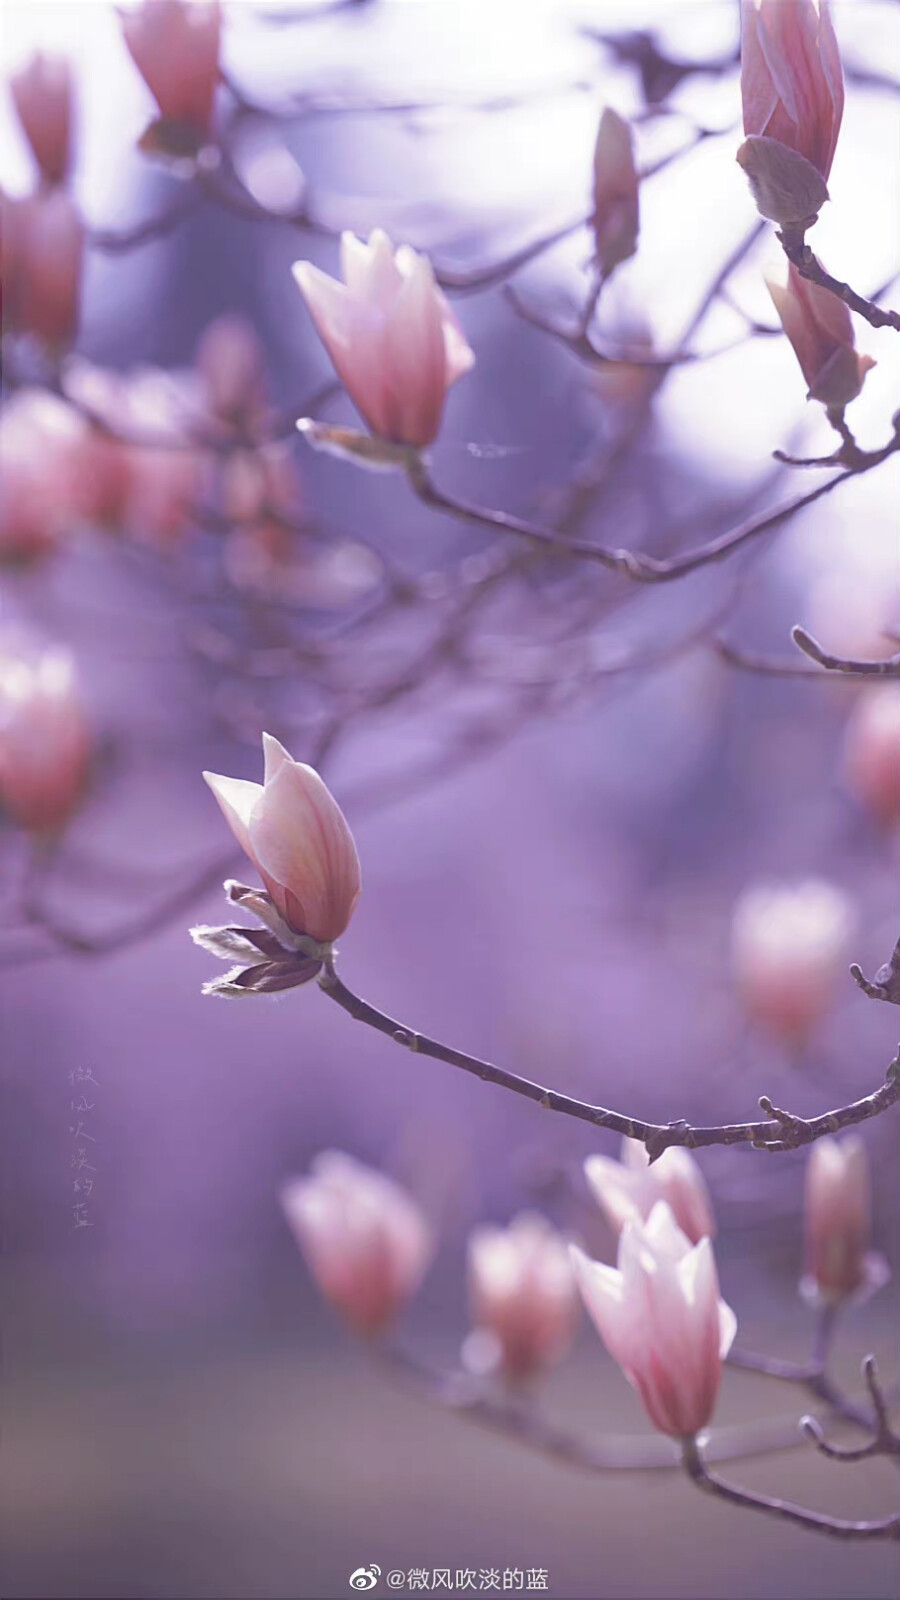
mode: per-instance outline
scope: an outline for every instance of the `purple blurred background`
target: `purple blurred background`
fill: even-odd
[[[277,1185],[328,1145],[346,1149],[407,1182],[441,1228],[441,1251],[408,1320],[411,1343],[452,1363],[466,1329],[463,1244],[470,1225],[537,1204],[564,1227],[586,1227],[580,1159],[611,1142],[358,1029],[312,990],[234,1007],[201,997],[211,960],[187,941],[188,922],[221,920],[220,893],[104,959],[61,957],[0,972],[5,1101],[5,1595],[328,1599],[345,1593],[354,1567],[546,1567],[555,1597],[875,1598],[896,1593],[896,1559],[888,1547],[842,1547],[705,1502],[674,1474],[584,1480],[404,1395],[341,1333],[313,1290],[277,1206]],[[805,1059],[791,1062],[745,1025],[729,979],[727,947],[734,898],[755,878],[828,876],[852,894],[860,923],[853,956],[873,972],[896,938],[898,846],[845,794],[836,776],[852,686],[738,675],[701,647],[657,671],[609,678],[530,712],[495,684],[449,675],[345,730],[326,769],[360,844],[365,891],[341,956],[354,989],[431,1034],[579,1095],[657,1118],[744,1119],[762,1091],[803,1114],[869,1092],[896,1046],[894,1017],[846,983]],[[275,6],[228,6],[225,63],[244,88],[268,102],[301,90],[420,100],[524,95],[508,110],[314,118],[276,130],[335,223],[362,230],[377,222],[455,266],[495,258],[587,207],[592,141],[600,104],[640,112],[640,84],[591,34],[650,27],[677,58],[717,56],[737,44],[732,4],[530,4],[373,0],[314,20],[275,20]],[[52,889],[65,920],[96,928],[127,918],[229,845],[200,769],[259,778],[255,700],[238,741],[219,715],[247,691],[193,648],[203,610],[185,570],[83,535],[48,569],[3,578],[3,612],[73,646],[111,754]],[[642,435],[583,524],[594,539],[644,550],[700,542],[794,485],[773,477],[771,450],[829,447],[784,339],[764,338],[670,375]],[[80,351],[105,366],[187,366],[205,325],[222,311],[244,311],[265,343],[278,402],[298,407],[330,374],[288,270],[299,255],[334,269],[335,243],[207,207],[169,237],[122,256],[91,254]],[[479,503],[538,513],[618,418],[592,373],[490,290],[456,301],[479,365],[453,394],[435,460],[440,479]],[[687,78],[670,100],[680,115],[723,130],[645,188],[641,249],[610,291],[610,331],[649,326],[657,349],[673,349],[717,265],[754,221],[734,160],[737,72]],[[166,204],[178,186],[134,151],[151,104],[124,51],[111,5],[5,5],[4,72],[40,44],[71,53],[80,76],[78,195],[95,226],[120,226]],[[896,591],[897,459],[796,520],[748,561],[734,629],[754,648],[787,651],[789,624],[821,614],[823,582]],[[797,1298],[803,1158],[738,1149],[703,1154],[720,1221],[719,1270],[747,1346],[804,1357],[810,1316]],[[899,86],[853,86],[818,247],[866,290],[894,271]],[[295,444],[309,515],[421,572],[480,549],[484,539],[428,512],[397,482],[312,453]],[[885,1515],[892,1483],[883,1463],[843,1472],[803,1447],[731,1470],[739,1481],[846,1515]],[[715,607],[735,573],[714,569],[662,593],[630,594],[607,578],[608,620],[589,639],[596,656],[680,632]],[[588,1329],[548,1400],[586,1433],[645,1431],[638,1403]],[[835,8],[845,61],[898,77],[895,7],[857,0]],[[70,1072],[93,1073],[96,1177],[89,1229],[72,1230]],[[866,1350],[894,1377],[895,1288],[841,1327],[837,1369],[850,1385]],[[528,675],[527,630],[574,600],[575,577],[549,581],[514,615],[485,618],[486,643]],[[888,1116],[864,1130],[876,1183],[876,1244],[898,1268],[896,1123]],[[524,296],[555,311],[574,305],[590,241],[581,233],[516,279]],[[890,335],[862,331],[879,363],[853,413],[860,439],[875,446],[886,434],[899,370]],[[789,1389],[728,1374],[717,1421],[793,1415],[806,1407]],[[280,683],[275,731],[304,758],[319,714],[302,681]],[[429,756],[483,708],[498,733],[424,782]],[[733,279],[733,296],[772,326],[759,271],[772,246],[764,240]],[[14,192],[27,182],[26,155],[4,95],[0,182]],[[723,304],[703,329],[708,349],[727,344],[744,324]],[[642,129],[647,161],[666,150],[675,116]],[[0,835],[4,884],[24,869],[22,843]],[[352,420],[341,397],[327,414]]]

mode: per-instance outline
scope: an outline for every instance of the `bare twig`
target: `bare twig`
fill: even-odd
[[[708,1471],[696,1440],[688,1439],[683,1442],[682,1464],[687,1475],[701,1490],[738,1506],[759,1511],[777,1519],[789,1521],[830,1537],[842,1540],[900,1540],[900,1515],[873,1521],[850,1521],[811,1511],[788,1502],[752,1493],[725,1482]]]
[[[612,1131],[643,1144],[653,1161],[669,1146],[701,1147],[745,1143],[772,1151],[794,1149],[879,1115],[900,1101],[900,1054],[889,1064],[884,1084],[862,1099],[812,1118],[799,1117],[774,1106],[766,1095],[758,1100],[768,1120],[697,1128],[683,1119],[663,1124],[653,1123],[576,1099],[418,1033],[356,996],[339,978],[332,961],[326,961],[317,980],[323,992],[351,1016],[414,1053],[441,1061],[532,1101],[544,1108]]]

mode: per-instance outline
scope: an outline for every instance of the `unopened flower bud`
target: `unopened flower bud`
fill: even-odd
[[[828,1137],[818,1140],[811,1149],[806,1168],[804,1219],[805,1242],[805,1275],[800,1288],[806,1298],[816,1304],[836,1304],[848,1299],[863,1299],[880,1287],[889,1275],[884,1259],[869,1251],[871,1202],[868,1163],[864,1144],[857,1134],[838,1140]]]
[[[481,1226],[471,1232],[468,1251],[469,1284],[473,1321],[478,1332],[491,1335],[496,1355],[496,1368],[512,1381],[525,1380],[558,1363],[569,1350],[577,1323],[579,1303],[566,1243],[544,1218],[536,1214],[522,1213],[506,1228]]]
[[[71,655],[60,649],[49,649],[39,653],[6,649],[0,643],[0,804],[18,825],[34,833],[54,833],[66,824],[84,794],[91,759],[92,743]]]
[[[284,1185],[280,1199],[288,1222],[318,1287],[336,1311],[358,1332],[370,1337],[383,1333],[418,1287],[433,1249],[432,1235],[424,1216],[410,1195],[390,1178],[338,1151],[326,1151],[315,1158],[310,1175]]]
[[[756,142],[776,143],[805,159],[825,181],[829,176],[840,129],[844,100],[841,60],[827,0],[742,0],[741,81],[744,132]],[[798,203],[804,181],[798,168],[795,178],[775,177],[774,186],[791,189]],[[762,210],[765,216],[773,216],[772,210]]]
[[[68,176],[71,162],[71,131],[73,115],[73,98],[71,69],[65,58],[39,52],[12,77],[10,86],[17,114],[44,181],[50,185],[63,184]]]
[[[892,684],[870,686],[862,692],[849,721],[844,742],[844,781],[851,793],[885,826],[900,824],[900,688]]]
[[[795,884],[755,884],[744,891],[735,907],[732,926],[733,967],[745,1007],[751,1017],[794,1048],[801,1047],[827,1011],[848,958],[848,947],[855,919],[848,897],[832,884],[817,879]]]
[[[123,37],[134,62],[156,102],[163,119],[201,137],[209,133],[219,72],[221,12],[218,0],[145,0],[137,8],[122,14]]]
[[[598,264],[605,278],[617,265],[635,254],[639,229],[639,182],[634,156],[634,138],[631,125],[612,108],[607,107],[601,115],[594,155],[593,201],[594,205],[593,226]]]
[[[793,348],[808,386],[808,398],[840,411],[860,393],[866,374],[875,364],[873,357],[857,354],[851,317],[847,306],[828,290],[804,278],[792,263],[788,267],[786,283],[767,278],[766,282],[784,329]]]

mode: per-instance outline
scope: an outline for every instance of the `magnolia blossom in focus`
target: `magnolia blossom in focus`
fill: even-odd
[[[473,1318],[477,1332],[488,1337],[490,1351],[488,1365],[498,1368],[511,1380],[523,1380],[560,1361],[570,1348],[577,1322],[579,1303],[566,1243],[542,1216],[523,1212],[507,1229],[483,1226],[471,1232],[468,1249],[469,1284]]]
[[[359,1333],[370,1336],[382,1333],[418,1287],[433,1249],[432,1235],[423,1214],[406,1190],[381,1173],[338,1151],[326,1151],[315,1158],[309,1177],[291,1181],[281,1190],[281,1201],[288,1222],[320,1290],[333,1307]]]
[[[851,793],[879,820],[889,827],[900,823],[900,688],[885,684],[869,687],[861,694],[847,727],[844,746],[844,781]]]
[[[592,222],[599,266],[605,277],[616,267],[635,253],[639,228],[639,181],[634,158],[634,137],[630,124],[612,108],[606,108],[601,116],[594,154],[593,193],[594,212]]]
[[[795,884],[755,884],[744,891],[735,906],[732,925],[732,966],[749,1015],[793,1046],[801,1045],[829,1008],[836,985],[846,969],[849,944],[855,921],[850,899],[834,885],[817,879]]]
[[[884,1258],[869,1252],[871,1209],[869,1170],[864,1143],[858,1135],[850,1135],[840,1141],[827,1137],[816,1142],[811,1149],[806,1168],[804,1220],[805,1244],[805,1275],[800,1286],[804,1296],[815,1304],[836,1304],[848,1298],[863,1299],[883,1285],[889,1275]]]
[[[741,81],[744,133],[772,139],[805,157],[826,181],[830,173],[839,134],[844,104],[843,76],[839,50],[827,0],[742,0]]]
[[[213,792],[237,840],[261,876],[280,918],[290,931],[327,946],[344,932],[350,920],[361,889],[360,865],[352,835],[341,810],[318,774],[309,766],[296,762],[272,735],[263,734],[265,769],[264,785],[205,772],[203,776]]]
[[[408,247],[393,248],[386,234],[376,229],[366,244],[348,232],[341,237],[342,284],[306,261],[294,265],[294,275],[339,377],[373,433],[391,443],[419,448],[429,445],[438,433],[448,388],[473,365],[475,358],[449,305],[436,285],[429,259]]]
[[[657,1201],[666,1201],[677,1224],[692,1244],[715,1233],[715,1221],[707,1187],[699,1167],[689,1151],[680,1147],[668,1147],[651,1166],[646,1148],[637,1141],[623,1138],[621,1162],[597,1154],[586,1159],[584,1169],[589,1185],[613,1228],[618,1232],[627,1220],[646,1220]]]
[[[766,278],[767,285],[785,332],[793,348],[808,386],[808,398],[819,401],[831,409],[841,410],[860,393],[866,374],[875,364],[874,358],[857,354],[851,315],[845,304],[830,292],[802,277],[794,265],[789,264],[786,284]]]
[[[68,176],[71,162],[71,134],[73,115],[73,94],[71,70],[65,58],[39,52],[10,79],[10,89],[18,117],[44,181],[50,185],[63,184]]]
[[[31,563],[56,549],[61,539],[74,528],[79,516],[78,464],[85,434],[84,422],[70,406],[45,390],[23,389],[12,395],[0,413],[0,564]]]
[[[200,134],[208,133],[212,119],[215,92],[218,80],[221,25],[221,11],[217,0],[146,0],[137,8],[122,13],[123,36],[132,59],[157,103],[161,116],[169,122],[184,125]]]
[[[723,1360],[736,1332],[736,1316],[720,1298],[713,1246],[708,1236],[693,1246],[676,1224],[669,1206],[659,1201],[646,1222],[626,1221],[620,1236],[617,1269],[595,1262],[573,1245],[571,1252],[579,1288],[589,1313],[609,1351],[640,1396],[652,1424],[674,1438],[693,1437],[710,1422],[716,1404]]]
[[[16,199],[2,197],[2,264],[4,324],[15,332],[32,334],[53,349],[65,349],[74,339],[78,323],[85,238],[84,224],[75,203],[61,190],[55,189]]]
[[[742,0],[741,80],[744,130],[748,137],[736,156],[749,178],[760,213],[785,227],[810,225],[828,196],[827,183],[840,129],[844,99],[842,67],[827,0]]]
[[[91,759],[91,739],[71,656],[62,650],[52,649],[36,653],[8,649],[0,642],[0,804],[20,826],[34,833],[52,832],[64,826],[84,793]]]

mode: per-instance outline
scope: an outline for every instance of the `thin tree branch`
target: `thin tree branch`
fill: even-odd
[[[774,1151],[794,1149],[879,1115],[900,1100],[900,1053],[889,1065],[884,1084],[862,1099],[812,1118],[802,1118],[775,1107],[766,1095],[758,1101],[768,1120],[699,1128],[681,1119],[665,1124],[647,1122],[558,1092],[414,1031],[355,995],[338,976],[332,961],[326,961],[317,980],[324,994],[357,1020],[414,1053],[444,1062],[530,1100],[544,1108],[613,1131],[644,1144],[652,1161],[673,1144],[690,1148],[744,1143]]]
[[[712,1475],[706,1467],[696,1439],[685,1439],[682,1460],[686,1474],[701,1490],[740,1507],[756,1510],[780,1520],[786,1520],[839,1540],[900,1540],[900,1515],[874,1521],[850,1521],[807,1510],[792,1503],[743,1490]]]

